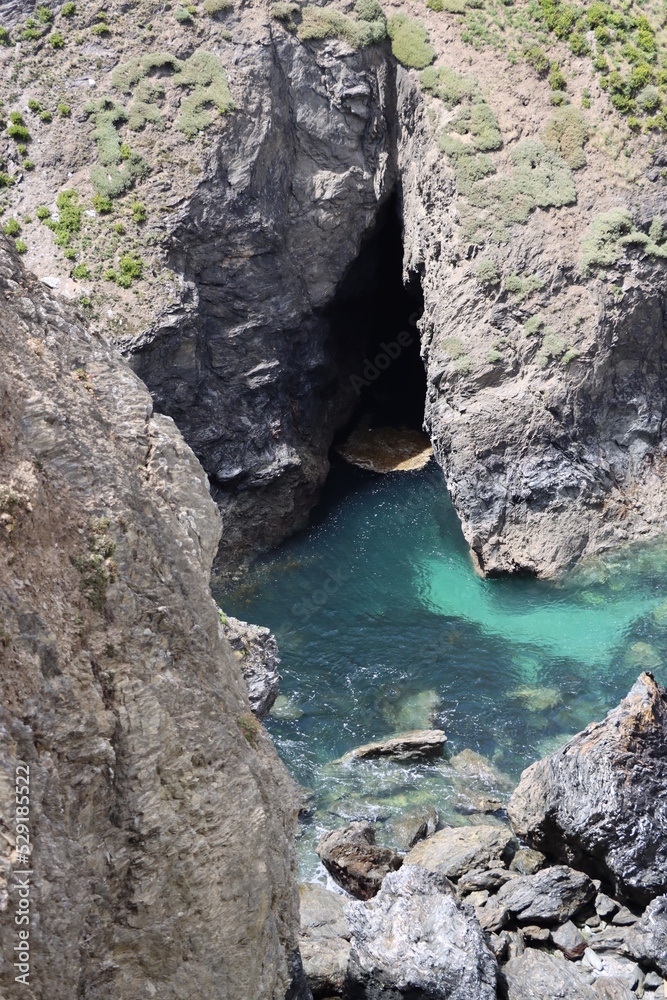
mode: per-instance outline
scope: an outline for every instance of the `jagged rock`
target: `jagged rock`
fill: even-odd
[[[461,876],[457,884],[457,892],[461,897],[476,891],[483,890],[494,892],[508,881],[517,876],[505,868],[494,868],[470,870]]]
[[[398,870],[404,859],[390,848],[379,847],[376,843],[373,824],[362,822],[353,822],[346,827],[325,833],[320,839],[317,849],[317,853],[325,867],[337,883],[348,892],[360,899],[368,900],[378,892],[384,878],[388,872]]]
[[[630,926],[638,920],[638,916],[634,913],[626,906],[622,906],[611,918],[611,923],[616,926]]]
[[[543,867],[546,861],[545,857],[540,851],[536,851],[528,848],[520,848],[516,853],[510,865],[510,870],[521,875],[530,875],[535,873]]]
[[[149,392],[106,341],[92,331],[86,320],[23,270],[8,240],[0,236],[0,495],[11,486],[14,526],[10,538],[0,529],[0,816],[14,819],[17,758],[28,763],[34,792],[29,799],[35,847],[31,902],[29,995],[68,1000],[78,995],[113,1000],[153,996],[173,1000],[268,1000],[285,995],[298,964],[298,894],[294,876],[295,788],[267,735],[252,716],[239,665],[223,635],[208,580],[222,526],[202,468],[170,418],[155,413]],[[9,949],[15,937],[14,906],[0,905],[0,995],[17,996]],[[0,819],[0,871],[17,868],[13,837]]]
[[[280,675],[277,668],[280,662],[276,640],[268,628],[262,627],[244,622],[226,614],[222,619],[223,632],[240,659],[241,668],[248,692],[252,712],[260,719],[264,718],[270,711],[279,693]]]
[[[443,730],[417,730],[397,735],[384,740],[364,745],[353,750],[344,755],[343,760],[365,760],[383,757],[389,757],[399,760],[429,760],[436,759],[442,756],[447,737]]]
[[[508,988],[508,1000],[599,1000],[599,994],[594,990],[589,977],[575,965],[563,957],[529,947],[523,954],[511,959],[503,968]]]
[[[547,923],[564,922],[578,913],[595,896],[595,888],[588,876],[565,866],[555,866],[541,870],[533,876],[519,876],[501,887],[497,895],[498,901],[508,908],[519,922]]]
[[[598,956],[602,965],[602,969],[593,973],[595,977],[616,979],[625,984],[628,989],[634,990],[640,981],[641,977],[641,973],[637,964],[620,955],[612,954],[603,954]]]
[[[630,989],[624,981],[613,977],[602,976],[594,981],[593,986],[596,996],[602,1000],[636,1000],[637,994]]]
[[[492,896],[481,905],[474,905],[476,915],[481,927],[484,931],[495,932],[499,931],[509,923],[510,917],[509,910],[498,901],[496,897]]]
[[[616,895],[644,903],[667,889],[667,797],[660,792],[667,786],[667,694],[648,673],[642,674],[626,698],[600,723],[595,723],[569,741],[562,749],[525,770],[507,809],[516,833],[535,847],[613,882]]]
[[[546,927],[542,927],[535,925],[527,925],[522,927],[521,932],[525,942],[530,943],[543,944],[548,942],[551,937],[551,931]]]
[[[501,862],[509,861],[513,854],[515,842],[511,831],[506,827],[499,826],[480,825],[465,827],[449,827],[437,832],[431,837],[415,846],[406,857],[406,863],[418,865],[456,880],[470,870],[492,865],[496,867]]]
[[[300,948],[304,973],[314,999],[341,995],[347,967],[350,949],[350,934],[344,916],[345,898],[330,891],[319,885],[309,884],[300,886],[300,907],[301,927]]]
[[[397,1000],[496,1000],[497,962],[470,910],[456,900],[451,884],[444,876],[407,864],[399,871],[387,876],[378,895],[367,904],[353,903],[346,910],[352,945],[348,975],[351,986],[358,991],[353,995],[369,998],[390,997]]]
[[[640,962],[652,964],[667,978],[667,894],[652,901],[646,909],[640,920],[625,933],[625,945],[627,953]]]
[[[587,941],[572,921],[569,920],[551,932],[551,937],[554,944],[566,957],[573,960],[582,956],[587,946]]]
[[[594,905],[597,913],[601,918],[607,920],[613,916],[619,909],[620,904],[619,904],[604,893],[599,892],[596,897]]]

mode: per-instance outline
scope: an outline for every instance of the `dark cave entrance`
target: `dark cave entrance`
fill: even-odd
[[[394,195],[380,213],[376,225],[363,244],[359,254],[340,285],[334,302],[327,312],[339,360],[339,369],[351,390],[351,417],[335,436],[335,444],[345,438],[352,427],[362,421],[368,427],[386,426],[421,430],[424,416],[426,389],[426,374],[420,354],[420,341],[417,323],[423,312],[423,298],[419,273],[412,274],[407,284],[403,284],[403,228],[399,197]]]

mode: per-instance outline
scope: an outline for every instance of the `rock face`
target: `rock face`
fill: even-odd
[[[648,673],[642,674],[622,703],[608,714],[604,722],[591,725],[555,753],[525,770],[507,809],[516,833],[536,848],[603,877],[616,886],[616,895],[644,903],[667,890],[667,799],[663,793],[667,783],[667,694]]]
[[[387,876],[378,895],[369,904],[353,903],[346,910],[352,945],[348,978],[356,993],[371,1000],[387,997],[400,1000],[496,1000],[497,964],[471,911],[456,900],[447,879],[417,866],[405,865],[401,870]]]
[[[258,719],[262,719],[269,713],[279,693],[280,674],[277,669],[280,661],[276,639],[267,628],[247,623],[225,614],[222,622],[224,635],[240,660],[241,668],[248,693],[251,709]]]
[[[365,760],[383,757],[389,757],[399,760],[423,760],[436,759],[442,756],[447,737],[443,730],[418,730],[397,735],[386,740],[367,744],[354,749],[344,756],[343,760]]]
[[[521,922],[538,924],[567,921],[595,897],[595,884],[583,873],[560,865],[542,870],[531,876],[518,876],[501,887],[496,898]]]
[[[360,899],[369,899],[377,893],[386,874],[399,868],[403,862],[403,858],[391,849],[378,846],[375,841],[375,832],[372,824],[363,822],[353,822],[346,827],[325,833],[318,844],[317,853],[327,870],[341,887]]]
[[[599,1000],[600,994],[594,990],[589,979],[576,967],[564,958],[531,948],[526,950],[523,954],[510,960],[503,970],[508,986],[508,1000]]]
[[[468,871],[510,860],[514,850],[514,839],[510,830],[505,827],[480,825],[467,827],[449,827],[437,832],[431,837],[417,844],[406,857],[406,864],[419,865],[452,879],[457,879]]]
[[[224,637],[209,587],[209,572],[220,534],[220,523],[202,468],[168,416],[155,415],[149,393],[120,358],[26,273],[4,239],[0,238],[0,829],[0,937],[9,950],[15,939],[16,873],[22,870],[15,843],[15,775],[19,760],[30,766],[31,987],[24,995],[61,1000],[84,994],[90,1000],[126,1000],[137,997],[274,1000],[285,995],[298,962],[298,896],[293,874],[292,838],[296,807],[293,786],[270,741],[252,715],[238,663]],[[14,997],[16,988],[6,949],[0,969],[0,993]]]
[[[344,915],[346,898],[331,892],[319,885],[309,884],[300,886],[300,909],[301,929],[300,948],[305,976],[315,1000],[341,995],[344,983],[350,951],[350,935]]]
[[[651,902],[640,920],[625,934],[625,943],[627,952],[638,961],[654,965],[667,979],[667,896],[661,896]]]

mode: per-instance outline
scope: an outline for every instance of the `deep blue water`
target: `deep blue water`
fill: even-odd
[[[651,669],[663,684],[667,679],[667,546],[628,549],[599,559],[556,583],[524,579],[482,580],[476,576],[440,470],[433,461],[423,471],[382,476],[341,464],[336,467],[310,528],[259,561],[241,584],[215,595],[225,612],[271,628],[281,649],[282,697],[267,725],[283,759],[298,782],[315,790],[316,813],[302,840],[303,874],[313,875],[317,860],[311,851],[321,831],[362,815],[383,820],[414,804],[433,801],[448,822],[468,822],[453,809],[455,795],[446,765],[401,766],[396,764],[346,765],[331,763],[354,746],[402,730],[435,724],[448,732],[448,755],[468,747],[483,754],[515,781],[524,767],[615,706],[643,669]]]

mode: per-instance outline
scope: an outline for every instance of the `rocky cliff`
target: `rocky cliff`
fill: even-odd
[[[53,260],[49,229],[34,220],[24,232],[28,264],[70,296],[85,295],[97,326],[119,339],[161,411],[172,415],[205,466],[223,516],[223,565],[276,541],[303,521],[327,473],[329,443],[359,402],[349,376],[362,375],[369,351],[370,295],[384,291],[379,256],[383,209],[395,193],[404,231],[404,279],[421,282],[425,308],[419,327],[428,379],[426,425],[480,572],[525,571],[547,576],[605,546],[655,533],[663,522],[664,291],[664,86],[659,13],[650,3],[640,15],[544,0],[539,6],[458,0],[372,4],[276,4],[210,0],[162,13],[149,3],[140,18],[122,6],[107,13],[87,9],[27,28],[0,56],[31,139],[32,169],[23,168],[15,142],[4,141],[9,178],[5,204],[17,219],[42,203],[60,248]],[[78,231],[63,233],[55,194],[66,184],[89,209]],[[65,118],[48,121],[46,75],[66,98]]]
[[[2,996],[116,998],[283,998],[292,978],[299,907],[291,854],[295,805],[291,783],[267,735],[251,713],[239,665],[226,640],[207,582],[220,534],[220,520],[202,468],[169,417],[155,414],[147,389],[101,338],[90,333],[81,314],[67,309],[21,268],[16,254],[0,239],[0,774],[0,922],[3,945],[0,984]],[[15,983],[11,957],[20,927],[15,924],[26,869],[29,874],[29,988]],[[26,832],[16,806],[15,789],[24,794],[29,773],[29,866],[23,863]]]

